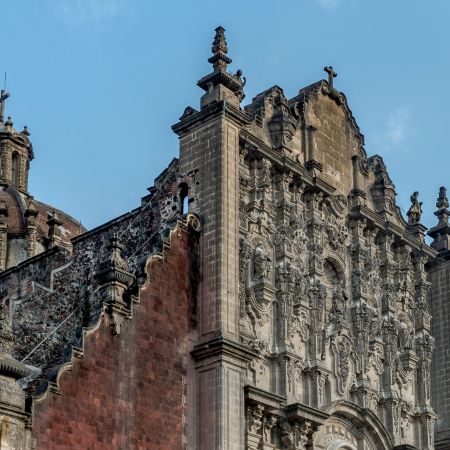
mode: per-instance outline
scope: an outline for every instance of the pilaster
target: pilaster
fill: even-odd
[[[7,223],[8,211],[5,202],[1,201],[0,204],[0,271],[6,270],[7,254],[8,249],[7,234],[8,228]]]
[[[189,173],[195,173],[195,199],[192,186],[188,186],[189,207],[202,218],[202,233],[200,237],[200,269],[202,276],[198,289],[199,315],[198,328],[198,344],[193,353],[196,362],[193,377],[195,401],[199,412],[195,437],[191,437],[193,447],[202,450],[241,450],[244,445],[244,430],[245,418],[243,390],[248,362],[252,359],[242,355],[238,342],[239,331],[239,136],[241,128],[250,122],[250,117],[240,109],[245,79],[241,78],[241,71],[232,74],[227,71],[227,65],[231,63],[223,28],[217,27],[212,47],[212,56],[208,60],[213,66],[212,72],[199,80],[198,84],[205,92],[201,99],[200,112],[188,107],[173,129],[180,137],[180,154],[179,167],[181,177]],[[266,295],[264,285],[260,295]]]

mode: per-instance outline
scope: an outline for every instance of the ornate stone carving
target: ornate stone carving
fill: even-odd
[[[439,223],[446,223],[448,222],[448,218],[450,214],[448,210],[449,206],[449,203],[446,194],[446,188],[444,187],[440,187],[438,198],[436,204],[437,210],[434,214],[438,217]]]
[[[288,387],[288,392],[296,398],[301,401],[302,400],[303,378],[303,372],[306,366],[305,362],[300,359],[296,359],[288,358],[286,364],[286,368]]]
[[[411,205],[407,213],[408,221],[409,225],[414,225],[420,223],[421,218],[422,214],[422,209],[421,207],[423,203],[418,201],[418,198],[419,194],[416,190],[411,196],[410,198],[411,202]]]
[[[332,305],[329,315],[329,320],[334,326],[332,333],[340,331],[342,327],[342,323],[346,320],[345,317],[348,297],[344,289],[343,289],[340,281],[335,282],[333,290]]]
[[[337,340],[336,346],[337,366],[338,391],[341,395],[343,393],[349,377],[350,369],[350,356],[352,351],[352,347],[349,339],[345,337],[342,337]]]
[[[325,340],[324,317],[324,311],[326,295],[326,289],[317,279],[311,286],[308,293],[310,310],[309,342],[310,356],[313,360],[320,356],[321,359],[325,357]]]
[[[263,420],[262,422],[264,408],[262,405],[256,404],[246,405],[246,450],[257,450],[260,448],[260,444],[262,440],[262,430]]]
[[[306,421],[301,424],[296,423],[292,424],[284,420],[281,425],[281,437],[282,449],[289,450],[307,450],[307,445],[311,434],[313,430],[311,422]]]
[[[272,431],[276,424],[277,424],[277,417],[271,414],[265,414],[263,418],[263,443],[266,444],[271,444],[272,440]]]
[[[283,148],[292,138],[296,130],[296,121],[292,115],[289,108],[285,97],[280,88],[276,93],[273,99],[274,112],[272,118],[268,123],[268,127],[273,144],[276,149]]]
[[[254,251],[254,280],[268,280],[270,276],[272,269],[272,259],[269,254],[264,248],[263,246],[257,245]]]
[[[398,327],[398,350],[401,352],[408,351],[413,349],[413,334],[408,328],[404,320],[404,316],[400,316]]]
[[[327,243],[331,250],[336,251],[343,251],[348,237],[348,230],[343,221],[343,220],[338,218],[331,213],[325,214],[325,221],[324,228],[327,238]]]
[[[262,425],[262,419],[263,415],[264,407],[260,405],[247,405],[246,411],[247,427],[247,433],[258,434],[261,429]]]
[[[110,254],[100,265],[99,271],[95,273],[95,277],[99,282],[104,290],[105,296],[105,310],[110,318],[110,326],[114,335],[119,334],[124,321],[131,317],[131,310],[124,298],[125,291],[131,286],[135,278],[130,272],[130,268],[121,255],[122,246],[117,235],[113,235],[110,239],[110,244],[108,247]]]

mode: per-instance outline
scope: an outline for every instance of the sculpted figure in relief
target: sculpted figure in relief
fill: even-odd
[[[272,260],[268,254],[262,246],[258,245],[255,249],[254,258],[254,276],[255,280],[264,280],[268,279],[271,271],[272,265]]]
[[[398,347],[401,352],[411,350],[413,347],[413,339],[411,333],[410,333],[406,324],[403,317],[400,318],[398,333]]]

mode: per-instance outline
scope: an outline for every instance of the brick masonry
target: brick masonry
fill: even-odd
[[[83,357],[74,361],[71,369],[62,373],[59,380],[59,393],[48,392],[44,397],[34,402],[33,434],[37,442],[37,450],[60,449],[125,449],[174,450],[183,448],[186,393],[186,356],[192,304],[189,286],[192,277],[190,259],[195,252],[189,241],[189,235],[185,230],[176,229],[172,236],[170,249],[164,251],[164,258],[151,259],[147,266],[149,281],[140,291],[139,303],[134,305],[133,319],[125,324],[119,337],[113,336],[107,325],[107,319],[104,315],[100,326],[85,337]]]

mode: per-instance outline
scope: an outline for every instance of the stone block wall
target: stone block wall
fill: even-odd
[[[432,401],[433,407],[438,417],[436,427],[436,449],[441,450],[445,450],[450,449],[450,385],[449,381],[450,371],[450,335],[449,331],[450,317],[450,253],[447,251],[438,258],[430,271],[431,283],[431,309],[433,317],[432,326],[432,334],[435,339],[435,347],[432,370],[434,374],[432,380]]]

